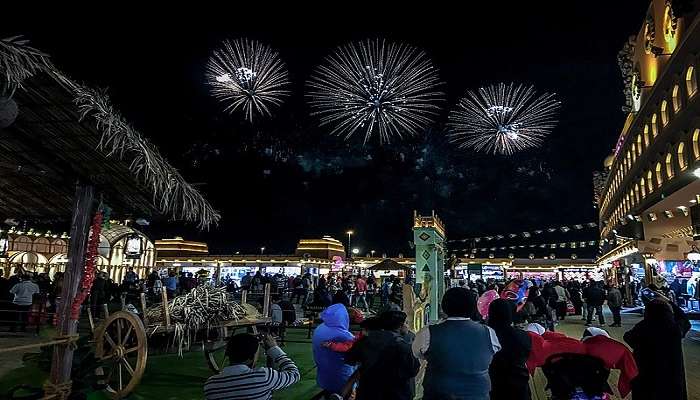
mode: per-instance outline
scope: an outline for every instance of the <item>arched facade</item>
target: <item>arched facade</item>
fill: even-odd
[[[106,260],[106,264],[110,267],[108,273],[112,276],[117,277],[121,280],[129,267],[133,267],[135,272],[142,278],[145,278],[149,271],[155,266],[156,252],[154,243],[139,231],[127,226],[118,225],[102,232],[99,250],[99,255]],[[129,254],[126,247],[140,241],[140,253],[137,257]]]
[[[156,250],[153,242],[142,233],[130,227],[116,225],[111,228],[101,232],[97,264],[100,271],[105,272],[114,280],[120,282],[131,266],[140,277],[145,277],[155,265]],[[62,236],[33,233],[21,233],[10,231],[9,236],[9,245],[6,259],[0,259],[0,267],[5,276],[9,276],[18,271],[44,273],[48,273],[52,279],[56,272],[65,271],[65,267],[68,261],[68,237]],[[136,238],[140,243],[140,253],[131,258],[125,252],[128,243],[131,238]]]
[[[647,283],[653,278],[650,265],[643,260],[685,260],[691,244],[700,246],[690,210],[697,212],[700,190],[700,129],[697,68],[700,61],[700,25],[695,23],[700,16],[699,9],[675,9],[670,0],[647,0],[648,8],[639,31],[624,45],[619,54],[620,67],[625,79],[625,110],[628,114],[615,146],[612,160],[606,159],[605,167],[609,177],[598,192],[601,253],[615,252],[614,246],[623,246],[618,239],[623,237],[635,246],[631,255],[641,259]],[[634,265],[635,259],[614,255],[608,262],[620,260],[620,266]],[[684,245],[662,246],[660,239],[677,240]]]

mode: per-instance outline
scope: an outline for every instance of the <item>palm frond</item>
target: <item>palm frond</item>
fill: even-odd
[[[82,121],[92,119],[101,135],[99,143],[96,150],[108,157],[114,157],[127,162],[136,180],[147,187],[153,199],[153,203],[164,215],[168,215],[172,218],[197,223],[201,230],[219,222],[220,216],[196,189],[186,182],[179,172],[167,162],[154,145],[129,124],[112,104],[106,92],[94,89],[71,80],[51,63],[47,55],[28,45],[28,41],[18,36],[0,40],[0,74],[4,80],[4,88],[12,93],[22,86],[22,82],[40,72],[45,72],[72,93]]]

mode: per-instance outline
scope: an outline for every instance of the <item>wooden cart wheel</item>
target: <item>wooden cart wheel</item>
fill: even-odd
[[[107,318],[95,331],[96,349],[95,353],[96,357],[103,365],[96,371],[98,375],[103,377],[100,382],[106,385],[105,389],[112,399],[120,399],[125,397],[134,390],[142,378],[146,365],[148,348],[145,329],[141,320],[137,315],[124,311],[118,311]]]
[[[228,365],[228,361],[225,350],[229,336],[227,335],[226,328],[220,326],[217,330],[217,334],[215,338],[206,342],[204,348],[205,359],[210,369],[216,374],[220,373],[223,368]],[[258,334],[257,328],[254,324],[251,328],[253,334]],[[231,337],[235,332],[235,328],[231,328],[230,333]]]

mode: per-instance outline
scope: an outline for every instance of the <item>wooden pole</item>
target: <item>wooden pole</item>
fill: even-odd
[[[95,326],[93,318],[92,307],[90,306],[87,307],[88,315],[88,320],[90,325],[91,331],[92,332],[94,332],[95,328]]]
[[[78,321],[71,320],[71,302],[77,295],[82,275],[90,224],[92,215],[94,194],[94,188],[89,185],[77,184],[70,233],[70,241],[68,253],[68,262],[65,273],[58,313],[57,333],[58,337],[65,337],[75,335],[77,331]],[[70,382],[74,348],[67,344],[58,344],[54,348],[50,378],[50,383],[57,386],[64,385]]]
[[[170,325],[170,317],[168,305],[167,291],[164,286],[162,291],[161,289],[161,296],[163,311],[164,319],[166,327],[167,329]]]
[[[269,317],[270,300],[271,290],[271,285],[270,283],[266,283],[264,288],[263,309],[263,316],[265,317]]]
[[[145,293],[141,293],[140,296],[140,300],[144,325],[145,327],[149,327],[148,321],[149,323],[146,313],[147,306]]]

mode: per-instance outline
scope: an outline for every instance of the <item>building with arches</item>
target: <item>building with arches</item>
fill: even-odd
[[[700,225],[700,214],[697,210],[700,197],[700,102],[697,95],[700,61],[700,1],[651,0],[639,32],[630,38],[618,55],[618,62],[624,78],[626,103],[622,110],[628,113],[612,155],[605,160],[604,169],[606,177],[600,188],[596,188],[601,244],[600,264],[615,268],[628,279],[635,274],[649,282],[662,276],[670,280],[675,276],[688,279],[700,277],[700,268],[691,273],[683,265],[688,263],[686,256],[700,241],[700,230],[693,228]]]
[[[48,232],[42,234],[34,231],[24,232],[12,229],[8,233],[8,248],[4,259],[0,258],[0,267],[6,277],[21,271],[27,272],[46,273],[52,278],[56,272],[63,272],[68,262],[68,253],[69,237],[64,234],[60,236]],[[142,278],[146,276],[155,265],[156,255],[155,245],[148,237],[141,232],[131,227],[122,225],[114,225],[107,229],[103,230],[100,235],[97,264],[99,270],[108,274],[111,279],[120,282],[130,267]],[[138,251],[129,253],[129,246]]]

